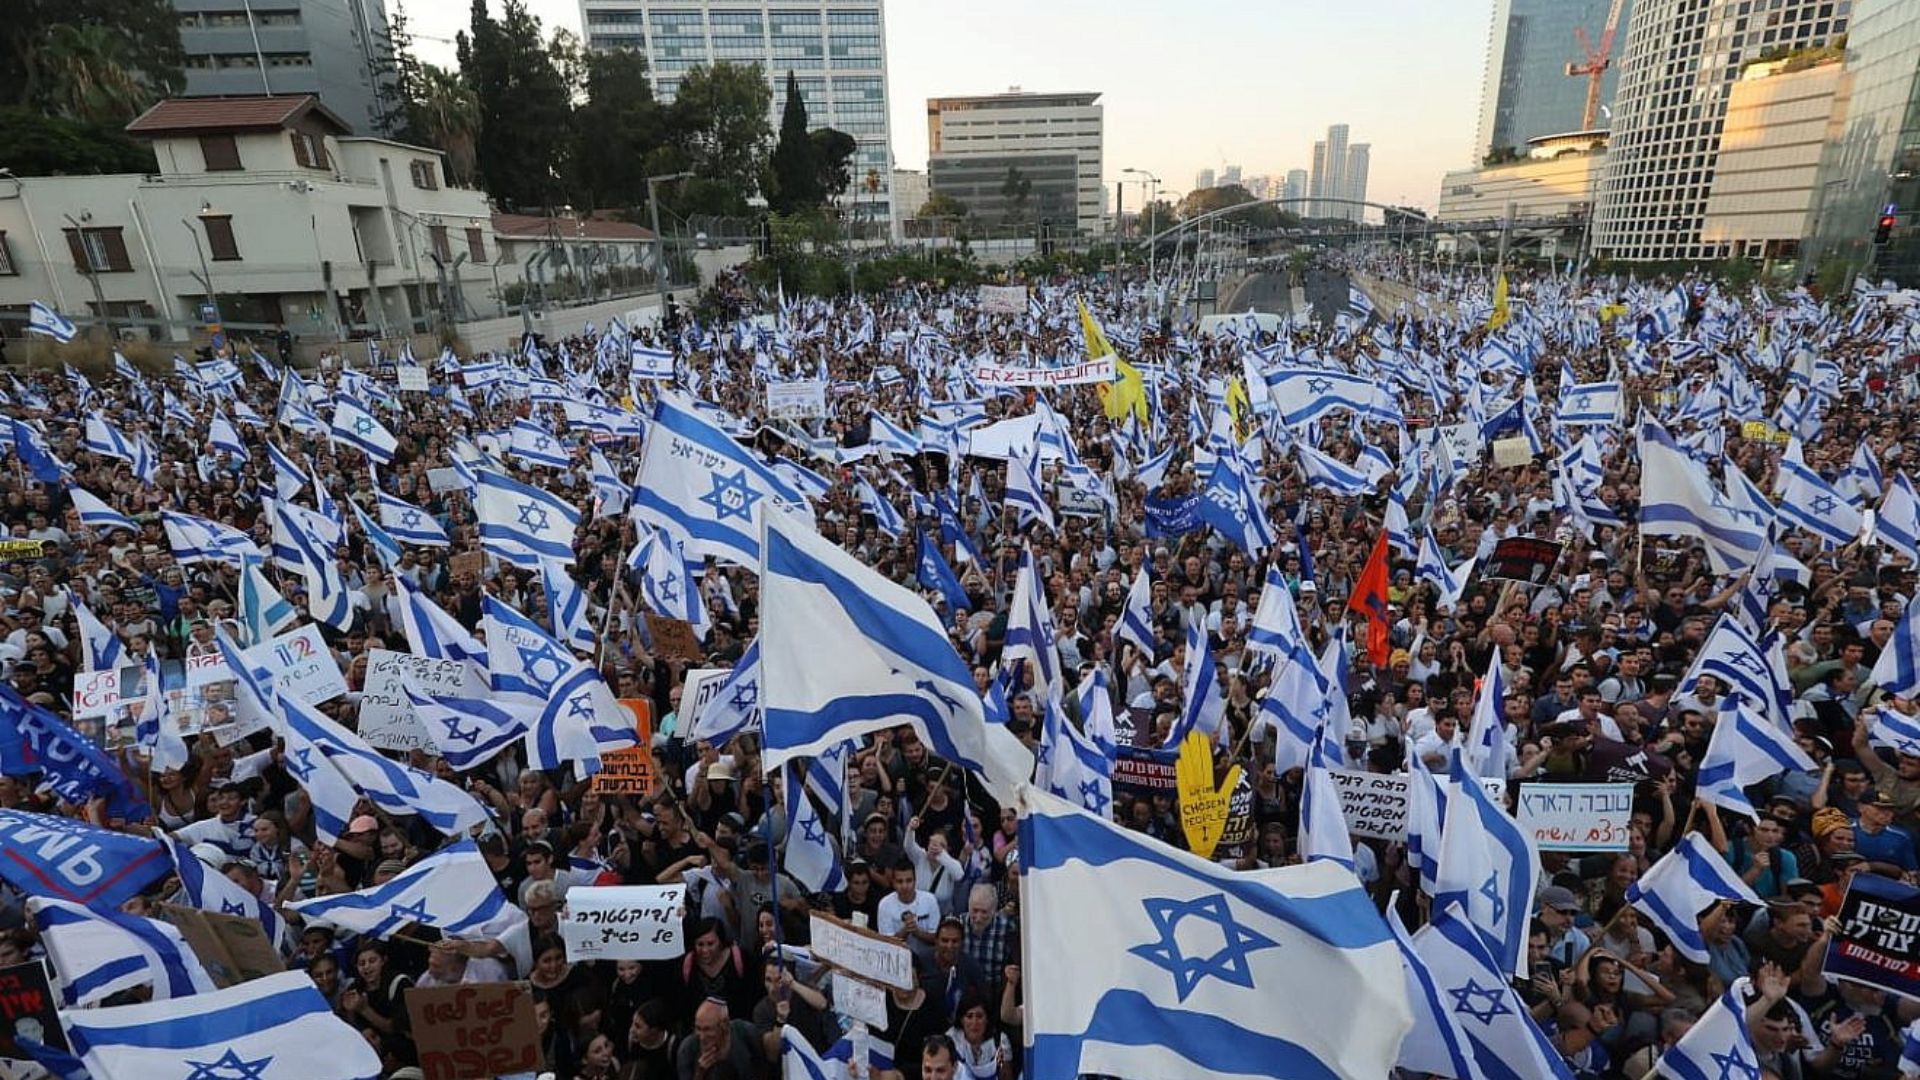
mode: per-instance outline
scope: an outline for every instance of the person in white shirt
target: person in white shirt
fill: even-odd
[[[1412,748],[1412,757],[1433,772],[1442,773],[1448,769],[1452,750],[1460,745],[1457,729],[1457,719],[1450,713],[1435,715],[1433,729],[1415,741]]]
[[[876,929],[880,934],[902,940],[918,953],[930,953],[941,916],[938,903],[933,894],[918,889],[916,869],[909,860],[901,859],[891,871],[892,892],[880,900],[876,914]]]

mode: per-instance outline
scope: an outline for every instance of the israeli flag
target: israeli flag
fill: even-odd
[[[373,1080],[385,1072],[379,1054],[352,1026],[340,1020],[305,971],[287,971],[183,998],[114,1007],[62,1011],[61,1018],[70,1048],[96,1080],[138,1080],[156,1077],[244,1077],[248,1080]]]
[[[1640,528],[1644,534],[1684,537],[1698,540],[1705,546],[1715,574],[1735,574],[1754,563],[1767,541],[1765,523],[1736,507],[1714,487],[1710,478],[1675,442],[1659,424],[1650,418],[1643,420],[1639,437],[1639,454],[1642,465]]]
[[[863,511],[872,516],[877,529],[887,537],[897,539],[906,533],[906,523],[896,508],[878,493],[870,481],[863,478],[858,485],[858,492]]]
[[[1005,503],[1018,509],[1021,528],[1036,520],[1051,530],[1057,527],[1051,503],[1042,475],[1039,448],[1037,444],[1023,450],[1017,449],[1006,458],[1004,497]]]
[[[1842,547],[1852,542],[1862,532],[1863,516],[1840,492],[1793,454],[1791,448],[1779,461],[1776,483],[1777,513],[1782,523],[1800,527],[1817,538],[1828,548]]]
[[[1121,615],[1115,627],[1115,633],[1122,639],[1133,642],[1147,656],[1152,657],[1156,651],[1152,602],[1150,568],[1143,564],[1130,587]]]
[[[1020,837],[1026,920],[1022,935],[1030,956],[1027,1018],[1032,1076],[1107,1074],[1174,1080],[1216,1080],[1221,1077],[1330,1078],[1387,1076],[1411,1022],[1397,947],[1354,876],[1334,866],[1314,864],[1252,875],[1235,873],[1104,820],[1066,801],[1030,788],[1023,792]]]
[[[654,529],[645,522],[635,520],[641,538],[627,560],[628,568],[640,574],[641,597],[646,606],[663,617],[686,621],[703,637],[710,620],[681,545],[665,531]]]
[[[1622,412],[1622,385],[1618,380],[1579,384],[1564,389],[1558,401],[1557,419],[1562,426],[1611,426],[1616,425]]]
[[[39,301],[31,301],[29,310],[28,332],[52,338],[59,343],[64,344],[71,342],[77,333],[74,323],[61,315],[49,305]]]
[[[281,733],[285,741],[283,760],[288,771],[306,791],[313,810],[313,819],[317,837],[331,845],[348,832],[348,825],[358,811],[360,794],[327,756],[323,747],[306,730],[286,723],[284,700],[276,696],[272,703],[275,714],[281,717]]]
[[[181,886],[179,898],[187,905],[204,911],[252,919],[261,925],[269,940],[285,953],[289,945],[287,925],[273,905],[245,889],[222,872],[212,872],[180,839],[168,837],[163,841]]]
[[[1401,415],[1389,392],[1370,379],[1335,370],[1306,367],[1279,367],[1266,372],[1264,378],[1282,426],[1290,428],[1301,427],[1336,409],[1347,409],[1365,418],[1398,421]]]
[[[135,444],[97,414],[88,414],[85,423],[82,447],[92,453],[114,458],[131,463],[135,455]]]
[[[91,907],[59,899],[29,897],[26,905],[60,984],[63,1006],[87,1005],[138,986],[151,985],[153,1000],[164,1000],[214,990],[214,982],[173,925],[122,912]]]
[[[573,561],[573,541],[580,522],[579,511],[559,495],[518,481],[491,469],[477,469],[478,491],[475,506],[483,549],[521,569],[538,570],[542,559],[566,563]]]
[[[672,350],[649,347],[636,340],[631,340],[629,348],[630,370],[629,381],[633,382],[645,380],[671,381],[675,376],[675,359]]]
[[[760,690],[761,658],[759,640],[757,636],[748,646],[712,698],[700,709],[686,738],[689,742],[706,741],[716,746],[722,746],[741,733],[762,730]]]
[[[1111,818],[1113,804],[1111,776],[1115,760],[1087,733],[1075,728],[1068,720],[1058,697],[1049,695],[1042,706],[1043,720],[1034,780],[1037,786],[1098,816]]]
[[[266,579],[261,562],[249,560],[245,563],[240,583],[240,606],[241,623],[248,631],[251,644],[259,644],[294,625],[298,619],[298,613],[291,603]]]
[[[1243,476],[1237,454],[1221,458],[1215,465],[1199,504],[1199,514],[1202,519],[1251,557],[1257,558],[1276,541],[1273,527],[1256,493]]]
[[[314,618],[343,632],[352,625],[351,598],[334,553],[339,541],[321,535],[325,518],[290,503],[274,502],[271,507],[277,557],[281,538],[285,537],[295,559],[294,568],[303,575],[307,591],[308,612]]]
[[[1920,757],[1920,718],[1906,715],[1882,704],[1875,709],[1871,721],[1869,740],[1872,745],[1885,746],[1902,755]]]
[[[378,465],[386,465],[392,462],[398,447],[397,438],[383,426],[366,407],[348,394],[336,394],[335,411],[327,434],[330,441],[357,449]]]
[[[1523,978],[1527,975],[1526,937],[1540,871],[1539,857],[1530,837],[1503,808],[1494,803],[1478,779],[1468,771],[1460,751],[1453,752],[1449,775],[1452,785],[1444,816],[1433,906],[1438,909],[1457,903],[1500,969]]]
[[[1179,447],[1176,443],[1143,461],[1136,471],[1135,477],[1149,493],[1156,490],[1164,483],[1165,476]]]
[[[450,547],[450,539],[435,519],[425,510],[380,490],[377,494],[377,507],[380,525],[398,541],[419,546]]]
[[[941,553],[929,534],[921,530],[918,534],[918,557],[916,565],[916,579],[921,588],[937,591],[945,602],[946,614],[950,619],[959,611],[970,611],[974,606],[964,587]]]
[[[1722,614],[1678,685],[1677,692],[1689,695],[1696,688],[1701,675],[1711,675],[1785,732],[1791,729],[1789,710],[1793,695],[1786,670],[1783,646],[1770,636],[1766,645],[1732,615]]]
[[[1345,497],[1365,495],[1373,490],[1373,484],[1365,473],[1307,445],[1304,440],[1295,443],[1301,468],[1310,486],[1325,490],[1335,495]]]
[[[246,447],[234,425],[220,410],[216,409],[211,417],[208,434],[208,444],[213,450],[226,452],[238,461],[247,461],[249,456]]]
[[[308,920],[317,920],[353,933],[382,937],[414,921],[452,935],[468,934],[518,919],[474,841],[467,837],[428,856],[385,883],[355,892],[287,902],[286,907]]]
[[[1444,607],[1456,607],[1471,575],[1475,559],[1471,557],[1457,569],[1448,567],[1429,526],[1424,531],[1415,570],[1416,581],[1432,582],[1439,593],[1438,603]]]
[[[1504,779],[1508,776],[1508,759],[1512,752],[1512,744],[1508,739],[1504,716],[1505,693],[1502,666],[1497,657],[1490,657],[1486,674],[1480,682],[1470,719],[1464,755],[1471,772],[1477,776]]]
[[[1912,699],[1920,696],[1920,604],[1910,603],[1906,608],[1892,636],[1878,657],[1869,677],[1871,683],[1897,696]]]
[[[425,594],[401,577],[394,580],[401,600],[401,622],[411,653],[436,659],[462,661],[479,676],[482,682],[486,681],[489,666],[487,649],[461,624],[436,604]]]
[[[1893,481],[1882,500],[1876,520],[1877,536],[1890,547],[1912,561],[1920,563],[1920,498],[1906,472],[1902,470],[1896,473]]]
[[[265,555],[246,533],[225,524],[173,511],[162,510],[162,520],[172,556],[184,565],[205,562],[223,563],[239,567],[245,558],[264,559]]]
[[[601,751],[635,744],[637,740],[630,714],[613,698],[611,690],[591,664],[578,659],[524,615],[487,596],[483,615],[490,660],[490,685],[497,699],[531,707],[539,715],[524,739],[531,768],[556,768],[568,761],[591,763],[596,770]]]
[[[1183,677],[1184,706],[1181,715],[1169,732],[1164,748],[1178,748],[1190,732],[1200,732],[1216,743],[1220,741],[1225,725],[1225,704],[1218,678],[1218,669],[1210,650],[1208,633],[1199,622],[1188,625],[1184,654]]]
[[[1529,1010],[1510,985],[1507,973],[1458,903],[1444,903],[1436,897],[1433,920],[1412,937],[1412,945],[1439,991],[1439,1000],[1466,1041],[1474,1071],[1464,1074],[1496,1080],[1573,1080],[1564,1058],[1536,1025]]]
[[[415,716],[425,728],[441,756],[454,771],[464,772],[484,764],[499,752],[525,736],[529,728],[526,708],[485,700],[425,695],[409,687],[407,691]]]
[[[1057,697],[1063,693],[1066,685],[1058,650],[1054,624],[1047,601],[1045,588],[1030,547],[1023,546],[1017,570],[1013,595],[1010,602],[1001,657],[1003,668],[1021,660],[1029,663],[1034,673],[1034,686],[1042,696]]]
[[[1651,921],[1672,942],[1677,951],[1696,963],[1709,964],[1710,954],[1699,927],[1699,916],[1707,907],[1722,900],[1743,902],[1759,908],[1765,904],[1698,832],[1689,832],[1686,837],[1627,888],[1624,898]]]
[[[1338,791],[1327,768],[1321,742],[1316,740],[1305,773],[1300,805],[1299,850],[1305,862],[1331,861],[1349,872],[1355,872],[1355,852],[1342,809]]]
[[[1748,1022],[1748,999],[1756,995],[1747,976],[1733,982],[1678,1042],[1661,1055],[1655,1065],[1655,1072],[1668,1080],[1724,1080],[1731,1077],[1758,1077],[1762,1075],[1759,1056]]]
[[[921,451],[920,441],[913,435],[893,423],[877,411],[870,411],[870,445],[903,456],[918,455]]]
[[[980,775],[995,798],[1005,801],[1032,770],[1032,755],[1008,729],[989,726],[969,671],[926,602],[805,527],[776,514],[768,518],[761,601],[765,766],[769,771],[794,758],[816,754],[872,731],[909,723],[934,754]],[[823,642],[833,650],[834,664],[818,662]]]
[[[1758,815],[1743,789],[1786,771],[1812,771],[1818,767],[1798,746],[1792,735],[1765,720],[1730,694],[1723,699],[1720,714],[1698,768],[1697,791],[1701,799],[1757,820]]]
[[[101,499],[82,488],[72,487],[67,489],[82,525],[92,529],[101,530],[123,529],[138,534],[139,526],[130,518],[113,509]]]
[[[541,568],[542,588],[547,601],[550,624],[558,636],[574,648],[591,652],[597,647],[598,638],[591,622],[586,592],[572,576],[555,563],[543,561]]]
[[[791,824],[786,843],[783,864],[785,871],[810,894],[839,891],[845,881],[840,858],[826,827],[801,783],[788,783],[783,788],[791,806]]]
[[[384,568],[390,573],[396,573],[403,554],[399,541],[383,529],[357,504],[352,504],[355,517],[368,544],[373,550]]]
[[[319,748],[349,782],[376,805],[394,814],[419,815],[426,824],[447,836],[463,835],[471,826],[488,821],[488,814],[469,793],[447,782],[382,755],[361,738],[302,701],[280,695],[280,707],[290,734],[295,733]]]
[[[563,470],[571,468],[571,452],[569,447],[539,423],[526,419],[516,419],[512,425],[508,454],[528,465]]]
[[[698,413],[689,397],[668,394],[656,405],[634,494],[634,513],[680,537],[688,555],[697,559],[709,556],[757,570],[760,560],[760,531],[767,516],[790,516],[811,525],[811,511],[802,495],[752,452]]]
[[[73,612],[83,645],[83,671],[100,671],[115,670],[122,665],[125,652],[123,643],[116,632],[103,624],[72,591],[66,593],[69,606]]]

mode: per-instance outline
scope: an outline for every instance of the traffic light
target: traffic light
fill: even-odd
[[[1884,245],[1888,243],[1891,232],[1898,221],[1898,214],[1890,205],[1878,220],[1874,239],[1875,245]]]

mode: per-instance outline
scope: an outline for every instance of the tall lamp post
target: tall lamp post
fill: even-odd
[[[92,253],[86,246],[83,223],[92,220],[91,211],[83,211],[77,221],[73,216],[63,213],[62,216],[74,230],[85,261],[82,269],[90,284],[95,300],[95,315],[104,322],[110,347],[114,339],[114,327],[107,308]]]
[[[1134,168],[1123,169],[1124,174],[1134,174],[1142,177],[1143,195],[1143,214],[1149,209],[1157,205],[1160,180],[1148,171]],[[1149,236],[1149,281],[1154,281],[1155,273],[1157,244],[1151,243],[1151,238],[1160,225],[1157,218],[1150,225],[1143,225]],[[1149,182],[1152,186],[1150,196],[1148,187]]]
[[[211,345],[216,355],[225,346],[223,321],[212,281],[206,253],[200,242],[200,232],[188,218],[182,218],[181,223],[191,236],[201,268],[201,282],[205,290],[206,302],[201,313],[203,322],[209,332]],[[214,215],[211,204],[204,201],[197,215],[204,225],[205,220]]]
[[[657,193],[655,189],[657,184],[691,177],[696,175],[688,170],[646,177],[651,227],[655,237],[656,263],[656,291],[659,307],[658,319],[664,320],[666,284],[668,268],[665,259],[664,239],[660,230]]]

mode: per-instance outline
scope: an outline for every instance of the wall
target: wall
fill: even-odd
[[[1546,160],[1526,160],[1510,164],[1449,172],[1445,175],[1435,220],[1443,222],[1500,219],[1506,215],[1508,202],[1513,202],[1514,217],[1540,217],[1565,215],[1592,206],[1606,154],[1577,152]]]
[[[1731,87],[1717,166],[1708,199],[1701,237],[1708,242],[1731,241],[1755,244],[1766,241],[1797,241],[1806,233],[1830,117],[1846,113],[1845,66],[1835,62],[1800,71],[1746,78]]]

